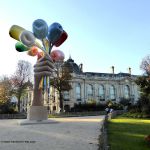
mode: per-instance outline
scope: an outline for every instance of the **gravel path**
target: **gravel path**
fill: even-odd
[[[17,124],[18,119],[8,120],[0,120],[0,150],[97,150],[98,148],[98,137],[100,133],[101,124],[102,124],[104,117],[105,116],[92,116],[88,117],[79,117],[61,118],[57,118],[51,119],[57,121],[57,123],[46,124],[28,125],[23,125],[21,126]]]

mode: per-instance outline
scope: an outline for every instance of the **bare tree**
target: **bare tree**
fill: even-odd
[[[56,69],[56,75],[51,81],[51,85],[55,88],[57,89],[59,95],[60,107],[62,113],[64,109],[63,102],[63,97],[62,92],[71,90],[72,88],[70,82],[70,81],[72,78],[71,72],[70,72],[69,68],[65,67],[62,62],[57,62],[55,63]]]
[[[13,87],[13,92],[16,96],[18,100],[18,110],[20,113],[20,104],[21,98],[24,94],[26,92],[26,88],[28,87],[32,87],[31,79],[32,75],[31,70],[32,72],[32,67],[31,63],[27,62],[29,61],[19,60],[17,66],[15,74],[13,75],[11,79]]]
[[[150,75],[150,55],[149,55],[144,58],[143,59],[141,64],[140,67],[146,74],[146,75]]]
[[[3,76],[0,80],[0,105],[3,104],[7,103],[8,102],[9,102],[11,95],[12,86],[9,78],[5,76]]]
[[[145,110],[146,110],[146,113],[150,113],[150,55],[149,55],[145,57],[142,61],[140,68],[144,71],[144,75],[140,76],[136,79],[136,83],[140,88],[140,96],[141,96],[139,100],[139,103],[142,111]]]

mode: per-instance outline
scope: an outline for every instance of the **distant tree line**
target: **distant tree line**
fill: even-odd
[[[9,77],[5,76],[2,76],[0,79],[0,113],[9,113],[20,112],[20,103],[21,99],[24,95],[26,92],[27,87],[33,87],[33,84],[31,80],[32,76],[32,65],[28,62],[23,60],[19,60],[17,65],[15,73]],[[18,99],[17,104],[17,109],[14,108],[14,104],[11,101],[12,96],[14,96]]]
[[[1,77],[0,80],[0,113],[10,113],[10,112],[14,113],[15,111],[19,112],[21,111],[20,108],[21,99],[25,96],[28,91],[27,92],[27,88],[33,88],[33,84],[32,80],[33,74],[33,70],[32,65],[28,62],[23,60],[19,60],[17,65],[15,73],[9,77],[5,76]],[[61,111],[63,111],[63,93],[64,91],[68,91],[72,88],[69,81],[70,81],[72,77],[71,74],[70,70],[61,63],[56,62],[55,64],[54,64],[56,68],[55,76],[49,81],[51,82],[50,84],[53,88],[57,89],[59,97]],[[13,108],[13,103],[11,103],[11,99],[13,95],[14,96],[17,98],[17,109]]]
[[[142,112],[148,114],[150,114],[150,55],[147,56],[143,59],[140,67],[143,71],[144,72],[143,75],[139,76],[136,81],[136,83],[140,88],[140,98],[137,104],[137,111]]]

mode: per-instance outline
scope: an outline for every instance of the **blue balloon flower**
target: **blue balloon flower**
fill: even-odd
[[[47,36],[48,32],[48,27],[47,23],[43,20],[42,19],[38,19],[34,21],[32,25],[33,29],[32,28],[34,36],[39,39],[43,39]]]
[[[63,30],[62,26],[58,23],[54,23],[50,25],[49,28],[48,37],[49,41],[53,44],[60,38],[63,32]]]

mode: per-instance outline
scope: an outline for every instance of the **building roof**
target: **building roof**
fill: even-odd
[[[73,73],[84,75],[91,77],[93,76],[102,77],[137,77],[137,75],[132,75],[129,73],[123,73],[121,72],[116,74],[114,73],[104,73],[90,72],[83,72],[81,67],[79,66],[81,65],[77,65],[71,57],[71,55],[68,60],[64,62],[64,66],[69,68],[70,72]]]
[[[132,76],[128,73],[120,73],[116,74],[110,73],[103,73],[89,72],[85,72],[82,74],[89,76],[93,76],[106,77],[106,76],[109,77],[129,77]]]
[[[74,61],[70,56],[68,60],[64,62],[64,66],[69,68],[70,72],[72,73],[81,74],[82,73],[81,69]]]

